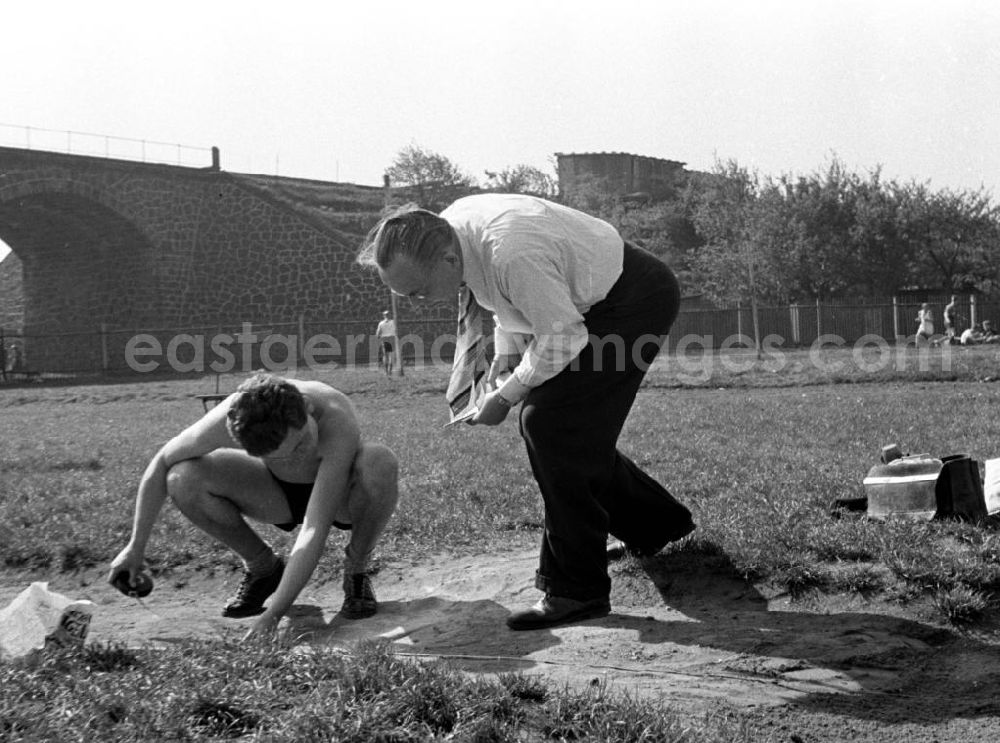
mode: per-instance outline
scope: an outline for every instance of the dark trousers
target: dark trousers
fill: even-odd
[[[617,441],[647,368],[657,354],[680,306],[680,289],[674,273],[656,257],[626,243],[623,272],[607,296],[583,315],[591,340],[570,366],[529,393],[520,413],[521,434],[545,505],[545,522],[536,587],[553,595],[584,600],[608,596],[610,589],[606,551],[608,533],[632,547],[651,553],[692,530],[691,513],[660,485],[617,449]]]

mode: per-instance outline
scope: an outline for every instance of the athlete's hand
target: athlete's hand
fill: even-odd
[[[243,642],[272,639],[276,636],[279,622],[278,618],[270,616],[265,611],[254,623],[243,637]]]
[[[113,584],[116,577],[123,572],[128,574],[129,580],[131,586],[133,578],[139,574],[143,568],[143,554],[127,546],[112,560],[109,572],[107,576],[107,580],[109,584]]]

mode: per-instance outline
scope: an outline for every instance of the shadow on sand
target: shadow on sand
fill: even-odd
[[[650,606],[649,600],[634,601],[638,592],[655,590],[663,603],[693,621],[668,621],[617,612],[595,624],[632,630],[643,643],[708,646],[733,652],[723,665],[725,673],[770,678],[776,683],[822,679],[821,671],[834,672],[848,683],[835,690],[847,693],[807,693],[790,699],[807,710],[888,722],[935,723],[957,718],[1000,716],[1000,648],[937,626],[883,614],[859,612],[815,613],[794,610],[794,602],[773,611],[765,597],[737,571],[725,556],[680,550],[640,560],[628,559],[613,568],[616,608],[631,601],[641,615],[641,605]]]
[[[391,641],[399,654],[426,655],[447,660],[453,665],[487,673],[513,672],[533,667],[536,663],[525,656],[559,643],[559,639],[547,632],[513,633],[505,628],[504,621],[510,611],[497,602],[487,599],[465,601],[435,597],[380,602],[376,616],[360,620],[350,620],[337,615],[327,620],[318,606],[296,604],[288,614],[288,633],[294,642],[348,648],[362,641],[381,639]]]

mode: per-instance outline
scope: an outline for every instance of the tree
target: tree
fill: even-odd
[[[512,167],[508,167],[498,172],[486,171],[487,181],[485,189],[505,193],[515,193],[531,195],[549,199],[555,198],[557,191],[557,182],[552,176],[533,166],[524,164],[520,164]]]
[[[415,144],[410,144],[400,150],[392,164],[386,171],[392,185],[407,187],[412,190],[416,201],[425,207],[436,210],[442,208],[455,199],[466,194],[476,187],[475,179],[465,173],[455,164],[445,156],[422,148]]]
[[[621,210],[621,200],[615,195],[606,178],[601,177],[591,174],[581,174],[574,179],[571,187],[560,193],[559,198],[560,202],[573,208],[614,223],[616,214]]]
[[[750,300],[754,333],[754,341],[758,356],[762,353],[758,307],[759,297],[775,293],[774,276],[764,246],[771,242],[766,237],[768,210],[762,209],[759,198],[761,187],[759,176],[731,160],[725,163],[717,162],[714,171],[717,178],[698,195],[698,203],[693,216],[695,225],[706,242],[695,257],[695,265],[702,275],[707,293],[715,298],[731,301]]]
[[[850,232],[854,221],[856,176],[848,173],[835,157],[826,170],[807,177],[782,176],[776,181],[768,181],[762,191],[761,200],[771,208],[762,232],[769,237],[778,279],[786,299],[805,297],[812,299],[827,297],[844,289],[849,282],[844,269],[849,265],[851,245]]]
[[[990,291],[996,284],[995,253],[1000,213],[985,192],[943,190],[932,194],[924,187],[912,186],[908,226],[914,236],[918,267],[925,284],[939,286],[948,291],[979,289]]]
[[[659,257],[671,266],[683,286],[690,286],[692,277],[688,259],[703,242],[691,220],[689,204],[681,199],[635,205],[626,203],[611,215],[610,220],[626,240],[638,245]]]
[[[901,287],[914,283],[914,241],[910,239],[906,216],[910,196],[905,188],[893,181],[882,183],[877,170],[868,181],[859,183],[855,197],[854,222],[850,230],[851,259],[847,266],[850,273],[851,285],[875,295],[890,295]]]
[[[692,218],[697,187],[689,181],[674,199],[666,200],[637,199],[630,195],[615,194],[605,179],[595,175],[581,175],[574,179],[572,187],[555,198],[561,203],[605,220],[614,226],[625,239],[642,247],[656,255],[669,264],[685,287],[696,283],[689,264],[691,255],[704,241],[697,231]]]
[[[802,298],[819,299],[860,291],[888,295],[903,287],[931,287],[950,292],[993,291],[1000,287],[1000,267],[995,258],[1000,239],[1000,211],[984,191],[931,191],[928,186],[882,181],[880,167],[864,177],[851,173],[835,158],[826,168],[807,176],[782,175],[779,179],[761,178],[732,161],[716,165],[716,173],[693,191],[693,222],[705,245],[693,247],[690,263],[694,280],[711,296],[719,300],[789,302]]]

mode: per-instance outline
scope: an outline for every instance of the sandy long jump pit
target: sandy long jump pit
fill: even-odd
[[[1000,646],[986,638],[963,636],[928,621],[918,621],[857,597],[841,597],[822,604],[793,601],[786,595],[769,595],[738,575],[722,558],[667,551],[649,559],[627,558],[612,565],[612,613],[606,617],[546,630],[515,632],[505,626],[506,615],[534,603],[541,594],[532,586],[537,553],[524,550],[505,555],[437,556],[419,564],[395,564],[384,567],[373,580],[381,605],[375,617],[350,622],[337,615],[342,598],[339,578],[309,584],[281,626],[301,653],[322,646],[348,651],[361,640],[382,639],[401,655],[441,659],[471,674],[523,672],[573,686],[597,685],[667,699],[697,710],[721,702],[744,708],[792,704],[846,710],[861,704],[890,704],[895,709],[911,708],[914,715],[951,717],[995,701],[992,691],[1000,686]],[[100,580],[72,588],[53,583],[52,589],[97,603],[89,639],[155,647],[197,639],[238,640],[254,620],[225,620],[219,612],[240,576],[174,584],[164,578],[143,602],[126,598]],[[22,586],[0,589],[0,601],[9,601]]]

